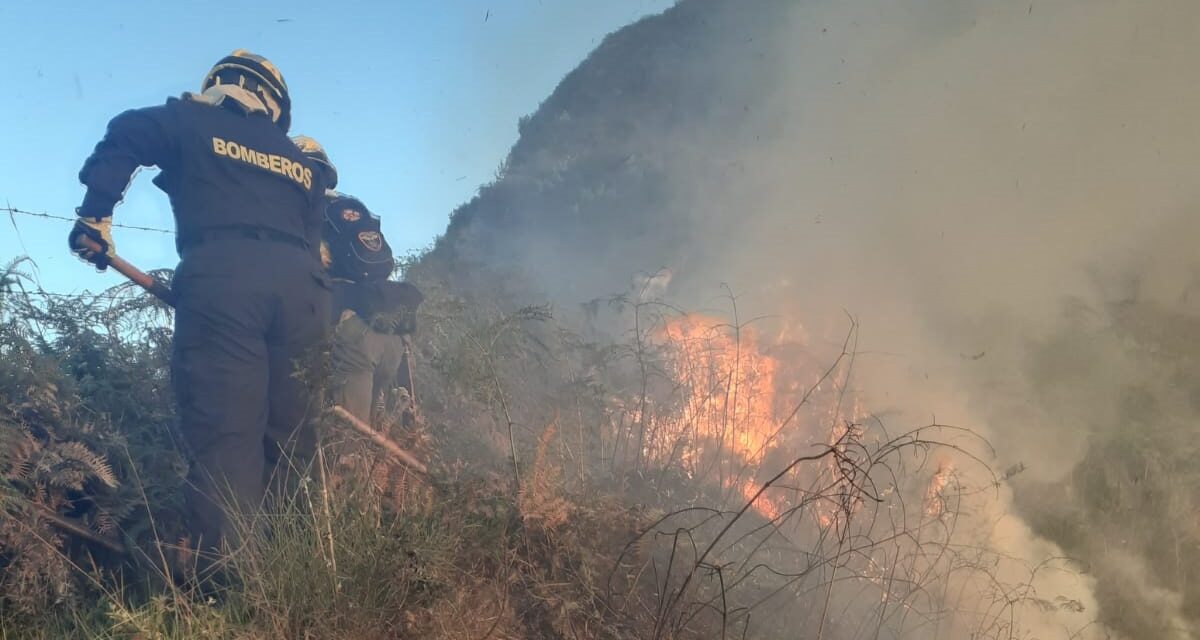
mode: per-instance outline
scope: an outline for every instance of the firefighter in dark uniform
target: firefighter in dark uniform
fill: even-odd
[[[392,389],[405,388],[408,398],[406,417],[411,419],[415,401],[408,338],[415,329],[416,310],[424,298],[414,285],[389,280],[395,268],[393,253],[382,233],[380,221],[359,199],[333,190],[337,183],[337,172],[319,144],[304,135],[292,139],[308,157],[326,171],[331,185],[326,194],[321,249],[323,262],[332,280],[333,292],[332,320],[336,327],[332,343],[331,400],[367,424],[378,420],[376,409],[382,405],[381,399]]]
[[[253,512],[260,504],[273,467],[287,454],[301,469],[315,444],[310,418],[321,407],[301,364],[326,340],[330,327],[330,289],[318,257],[325,174],[289,140],[290,102],[284,78],[268,60],[240,49],[218,62],[205,77],[199,94],[186,93],[161,105],[127,111],[115,117],[78,176],[87,189],[68,243],[75,254],[103,270],[115,250],[110,231],[113,212],[137,167],[156,165],[162,170],[153,183],[168,194],[175,217],[180,262],[172,280],[176,303],[172,374],[182,434],[192,457],[185,497],[192,547],[210,551],[236,532],[225,508],[232,505]],[[97,253],[79,245],[83,236],[101,248]]]

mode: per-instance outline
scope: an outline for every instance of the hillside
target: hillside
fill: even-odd
[[[506,286],[532,288],[529,296],[573,304],[626,289],[635,272],[653,273],[666,264],[686,274],[691,263],[704,264],[708,242],[693,235],[712,232],[712,226],[697,220],[696,212],[703,204],[692,180],[707,174],[717,178],[727,173],[740,148],[753,144],[759,132],[746,129],[748,111],[764,107],[771,99],[778,33],[770,27],[787,17],[791,2],[768,0],[732,3],[709,0],[686,0],[660,15],[648,17],[607,37],[578,68],[568,74],[536,111],[519,122],[519,137],[493,182],[482,187],[476,197],[453,212],[448,229],[423,261],[452,276],[456,289],[490,291],[494,283],[481,281],[497,269],[511,270],[523,283],[509,281]],[[736,225],[736,218],[714,210],[712,224]]]
[[[427,478],[395,463],[330,415],[321,422],[326,444],[301,485],[245,519],[247,528],[271,532],[228,554],[227,582],[176,585],[163,573],[177,531],[178,491],[186,464],[175,439],[169,388],[170,311],[126,286],[71,301],[36,296],[36,281],[15,261],[0,281],[0,638],[778,638],[1100,638],[1187,640],[1200,614],[1200,534],[1194,460],[1200,325],[1192,308],[1191,199],[1167,198],[1188,148],[1167,145],[1189,111],[1148,114],[1140,88],[1189,61],[1172,13],[1121,0],[1099,6],[1075,0],[1050,7],[936,0],[901,3],[681,0],[675,7],[610,34],[518,127],[519,137],[493,180],[457,210],[432,249],[407,263],[403,274],[426,293],[415,341],[420,421],[410,426],[385,412],[379,428],[430,465]],[[1120,37],[1132,23],[1163,39]],[[1170,214],[1129,214],[1143,200]],[[1118,187],[1117,169],[1140,187],[1131,195]],[[1138,164],[1112,151],[1137,149]]]

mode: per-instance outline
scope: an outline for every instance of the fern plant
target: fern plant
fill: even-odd
[[[184,467],[170,428],[172,419],[168,380],[169,335],[163,313],[125,287],[71,301],[36,295],[35,285],[14,261],[0,272],[0,603],[0,618],[31,614],[89,591],[92,580],[72,567],[92,567],[105,571],[118,568],[126,559],[111,552],[129,544],[149,545],[156,530],[168,535]]]

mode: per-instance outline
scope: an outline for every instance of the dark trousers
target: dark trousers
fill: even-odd
[[[186,515],[194,543],[203,548],[218,547],[223,538],[233,542],[239,527],[227,516],[230,506],[250,515],[261,505],[271,473],[305,468],[316,444],[313,421],[320,409],[320,353],[329,332],[329,288],[320,266],[308,251],[284,243],[235,237],[203,244],[185,253],[172,282],[177,301],[172,369],[182,435],[193,459],[185,491]]]

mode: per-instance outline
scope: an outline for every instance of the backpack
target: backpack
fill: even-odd
[[[391,274],[395,265],[392,251],[381,231],[381,221],[365,207],[361,201],[343,194],[337,194],[327,202],[323,227],[323,239],[329,249],[331,260],[329,271],[331,276],[357,282],[385,281]]]

